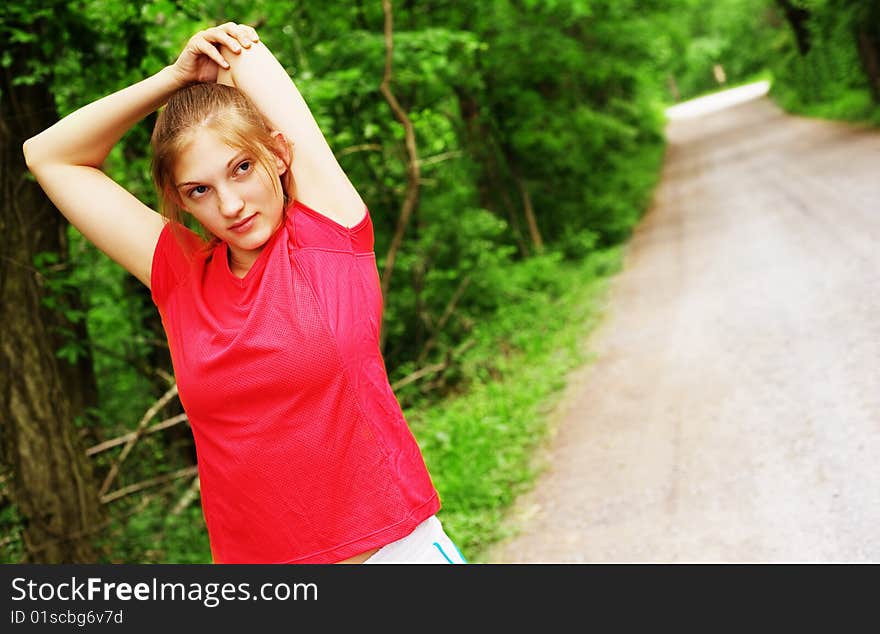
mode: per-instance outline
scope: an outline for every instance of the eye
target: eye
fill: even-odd
[[[236,171],[240,173],[246,173],[251,170],[252,166],[252,162],[250,160],[246,160],[237,165]]]
[[[189,190],[188,195],[191,197],[196,198],[201,196],[207,192],[208,188],[204,185],[199,185]]]

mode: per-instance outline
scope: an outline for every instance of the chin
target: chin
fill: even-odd
[[[268,231],[264,232],[252,232],[252,234],[247,237],[240,243],[243,249],[252,250],[261,249],[268,241],[271,235]]]

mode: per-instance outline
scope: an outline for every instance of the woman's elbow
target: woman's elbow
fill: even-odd
[[[25,162],[30,167],[32,160],[32,156],[30,150],[29,145],[32,141],[32,139],[28,139],[24,141],[22,146],[22,150]]]
[[[30,170],[39,163],[39,143],[36,139],[36,137],[32,137],[23,142],[22,149],[25,163]]]
[[[52,153],[53,146],[50,140],[41,136],[42,132],[26,140],[22,146],[22,150],[26,166],[32,173],[36,174],[35,170],[46,164],[58,162],[59,157]]]

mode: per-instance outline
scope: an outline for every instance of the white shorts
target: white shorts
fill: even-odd
[[[437,516],[431,516],[418,525],[410,534],[381,548],[362,563],[371,564],[417,563],[432,564],[452,564],[467,563],[458,548],[446,534]]]

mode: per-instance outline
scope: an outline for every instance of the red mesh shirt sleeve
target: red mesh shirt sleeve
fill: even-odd
[[[364,215],[358,223],[351,227],[342,225],[325,214],[314,209],[297,200],[288,216],[292,236],[298,248],[321,248],[349,252],[367,252],[372,251],[374,241],[372,223],[368,209],[364,208]]]
[[[203,242],[198,235],[182,225],[177,225],[178,231],[173,231],[173,222],[168,222],[162,230],[153,255],[151,274],[151,295],[154,303],[158,306],[163,305],[171,291],[186,278],[192,265],[192,261]]]

